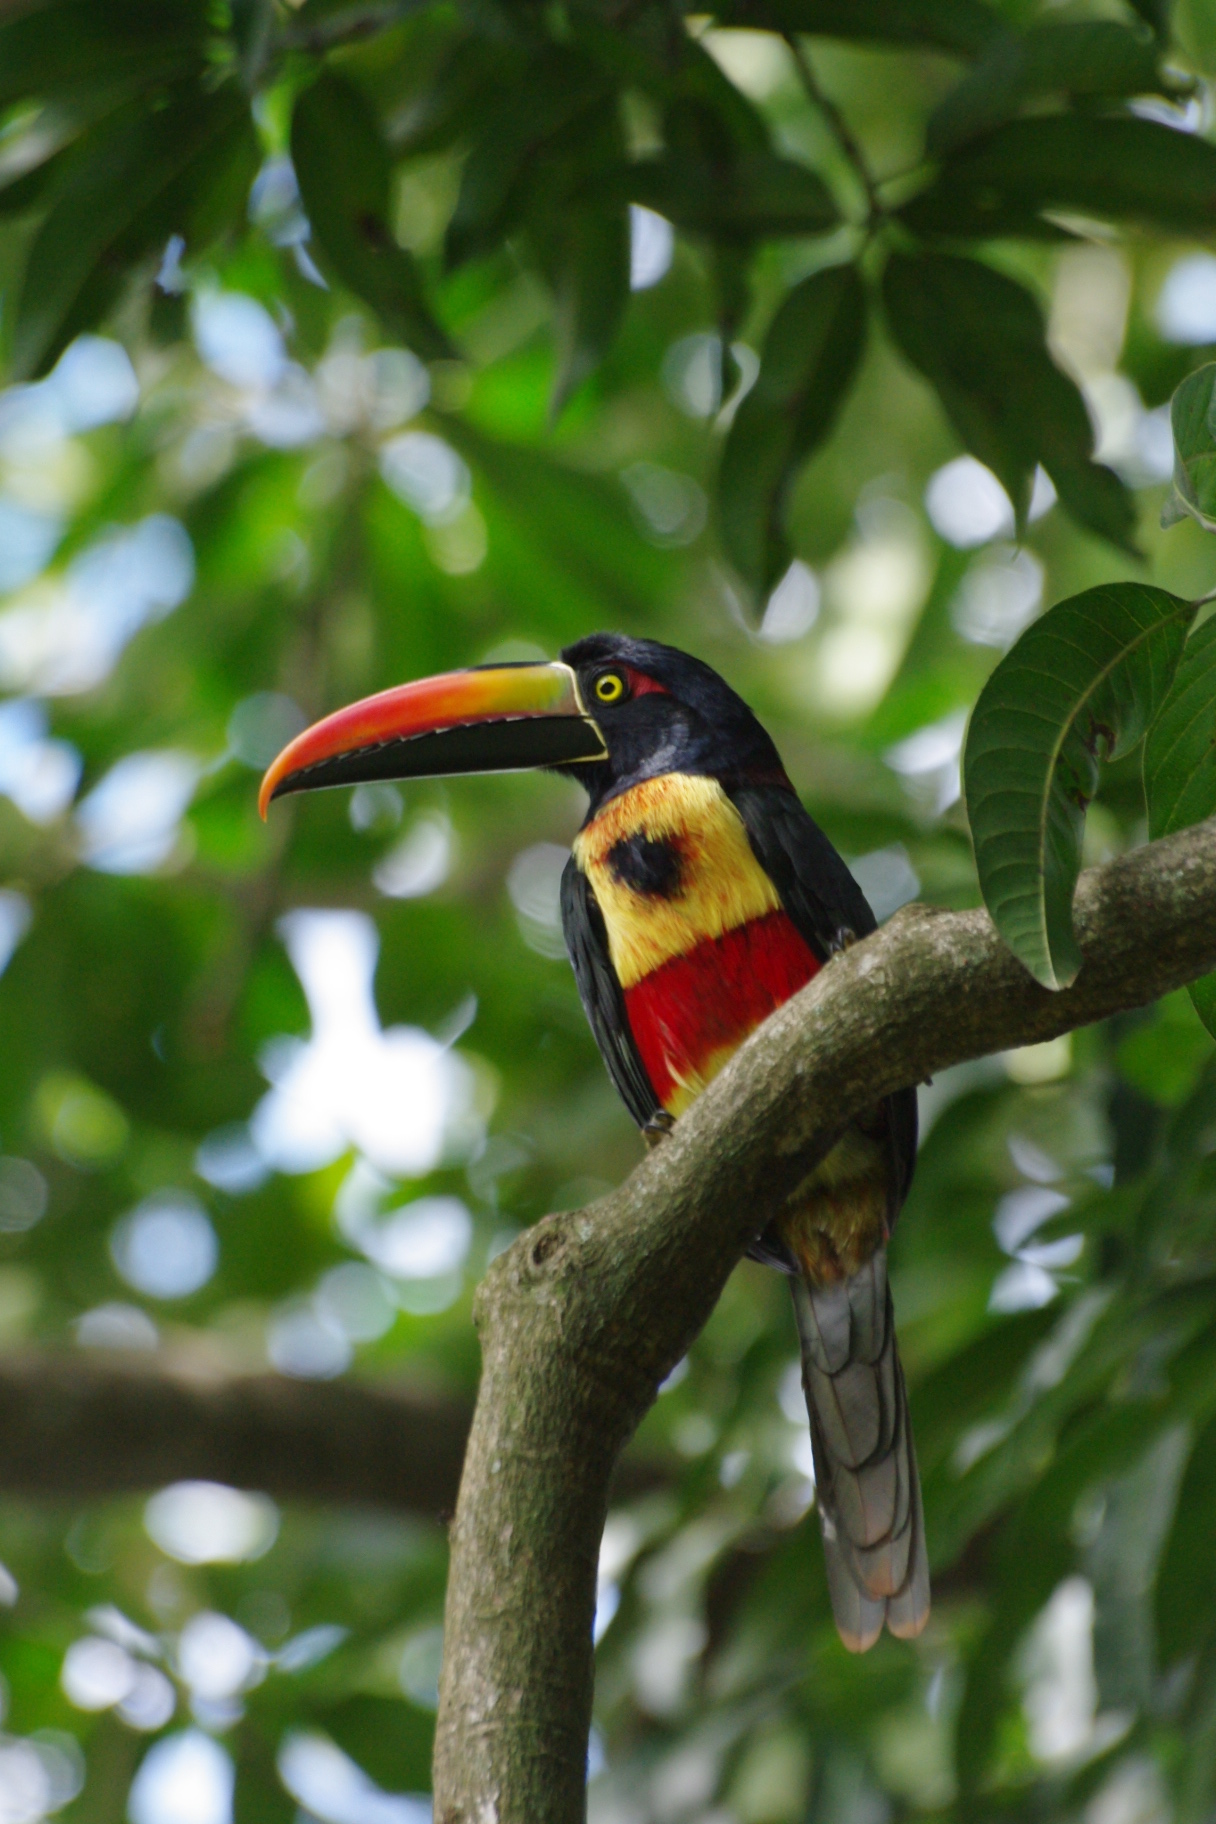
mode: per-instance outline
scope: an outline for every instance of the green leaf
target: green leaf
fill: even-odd
[[[747,249],[756,238],[792,234],[816,234],[837,226],[840,218],[832,196],[817,174],[802,164],[773,153],[763,119],[698,48],[698,57],[685,61],[677,80],[669,86],[670,98],[663,120],[665,152],[623,167],[603,180],[608,191],[657,210],[688,232],[702,234],[725,246]],[[747,292],[740,274],[730,274],[722,291],[742,300]]]
[[[6,177],[0,175],[0,216],[17,216],[42,204],[62,174],[70,156],[66,149],[49,152],[41,161]]]
[[[1175,452],[1172,496],[1162,519],[1169,524],[1188,514],[1208,531],[1216,531],[1216,363],[1207,363],[1186,378],[1175,391],[1171,404],[1171,422]]]
[[[1197,136],[1135,117],[1104,118],[1069,114],[1010,122],[952,157],[934,182],[898,212],[898,218],[917,234],[967,238],[1033,234],[1050,230],[1042,211],[1070,212],[1192,233],[1210,232],[1216,225],[1216,146]]]
[[[1190,61],[1207,75],[1216,74],[1216,16],[1207,0],[1177,0],[1176,19],[1178,37]]]
[[[498,250],[505,236],[530,214],[550,221],[574,191],[603,171],[602,129],[605,117],[615,110],[603,73],[584,52],[550,45],[514,83],[500,90],[496,102],[485,113],[464,166],[458,200],[446,235],[445,252],[450,267]]]
[[[518,48],[469,34],[458,35],[427,77],[410,96],[394,124],[393,145],[398,154],[417,156],[444,150],[480,130],[489,111],[497,104],[504,84],[525,80],[527,64]]]
[[[114,101],[155,84],[179,78],[193,67],[201,67],[209,28],[206,0],[177,0],[168,6],[153,0],[118,0],[100,7],[91,0],[72,0],[32,9],[0,24],[0,111],[23,99],[38,99],[62,105],[86,105],[102,91]]]
[[[784,571],[790,555],[783,528],[784,507],[800,465],[829,432],[856,371],[865,338],[866,301],[860,275],[854,266],[839,266],[806,278],[786,295],[767,334],[757,380],[738,408],[726,440],[717,482],[716,510],[723,547],[740,575],[758,592],[767,591]]]
[[[1152,92],[1175,96],[1192,86],[1163,76],[1159,64],[1160,48],[1144,33],[1108,20],[1076,22],[1050,22],[1033,26],[1023,34],[995,38],[962,81],[935,110],[927,129],[927,147],[936,156],[1013,118],[1027,102],[1053,97],[1119,97]]]
[[[764,153],[770,149],[769,131],[760,109],[729,78],[704,47],[690,39],[680,47],[679,65],[675,71],[660,65],[657,84],[651,84],[657,99],[664,100],[664,143],[668,150],[725,158],[733,154]]]
[[[708,263],[712,279],[719,348],[719,397],[726,399],[741,375],[733,350],[737,336],[751,306],[750,259],[751,249],[749,243],[718,240],[710,245]]]
[[[700,118],[694,134],[699,143],[707,130],[738,151],[763,151],[769,147],[769,134],[762,111],[731,81],[705,47],[685,34],[673,40],[665,26],[657,36],[653,32],[654,16],[638,16],[631,31],[609,26],[586,9],[572,14],[570,24],[573,41],[587,50],[597,64],[619,89],[639,89],[663,110],[663,144],[669,148],[685,147],[689,120]]]
[[[1146,740],[1143,764],[1150,836],[1156,838],[1216,816],[1216,617],[1212,617],[1195,631],[1184,647],[1172,686]],[[1191,998],[1205,1026],[1216,1038],[1216,974],[1211,974],[1190,985]]]
[[[451,355],[450,343],[429,310],[416,262],[393,238],[389,222],[391,177],[390,157],[374,112],[362,92],[344,78],[327,71],[297,99],[292,121],[291,154],[304,207],[324,263],[377,313],[390,336],[404,340],[426,359]]]
[[[478,498],[491,524],[491,552],[503,600],[528,595],[530,621],[560,642],[591,626],[616,622],[643,624],[656,599],[662,599],[671,587],[676,560],[671,552],[657,550],[640,536],[619,483],[557,461],[542,449],[489,435],[464,415],[447,419],[444,432],[474,471]]]
[[[1216,1521],[1216,1421],[1210,1421],[1196,1438],[1181,1485],[1171,1532],[1165,1548],[1156,1581],[1155,1604],[1162,1664],[1167,1666],[1201,1646],[1210,1635],[1216,1606],[1216,1561],[1210,1549],[1213,1525]]]
[[[860,40],[931,46],[966,56],[975,55],[1007,28],[996,10],[975,0],[733,0],[716,14],[721,24]]]
[[[1155,839],[1204,820],[1216,813],[1216,617],[1210,617],[1192,635],[1184,647],[1170,691],[1149,734],[1144,753],[1144,772],[1150,836]]]
[[[1088,412],[1076,385],[1050,360],[1039,306],[1029,291],[981,262],[937,254],[895,255],[888,261],[883,284],[884,303],[891,330],[900,349],[933,385],[965,445],[1000,478],[1013,503],[1019,524],[1025,520],[1035,468],[1040,462],[1050,475],[1063,505],[1080,523],[1132,552],[1136,506],[1114,472],[1092,462],[1093,434]]]
[[[617,168],[624,156],[624,140],[617,111],[603,108],[579,132],[575,156],[549,149],[543,183],[530,186],[528,233],[552,287],[555,301],[554,332],[558,362],[549,412],[554,420],[573,390],[596,368],[610,348],[623,318],[630,294],[630,221],[624,202],[598,203],[578,193],[588,172]]]
[[[1168,39],[1170,24],[1171,0],[1130,0],[1133,9],[1145,22],[1157,38],[1164,40]]]
[[[625,210],[582,210],[573,215],[558,258],[555,276],[557,369],[550,412],[556,418],[571,393],[597,366],[612,345],[630,297],[630,224]]]
[[[252,90],[257,86],[268,61],[275,23],[274,0],[229,0],[232,37],[235,45],[242,81],[247,89]]]
[[[132,110],[107,120],[76,143],[29,253],[13,327],[12,364],[17,376],[30,376],[48,367],[74,335],[97,322],[112,304],[131,265],[158,252],[170,232],[183,232],[193,249],[206,245],[243,206],[258,156],[247,105],[230,87],[209,96],[190,88],[171,97],[167,106],[151,114]]]
[[[1050,989],[1065,987],[1074,979],[1081,961],[1072,928],[1071,905],[1079,871],[1085,812],[1097,786],[1099,762],[1129,753],[1155,719],[1173,678],[1194,605],[1147,584],[1123,583],[1094,588],[1056,605],[1024,634],[988,680],[971,718],[964,758],[965,792],[981,892],[998,931],[1033,976]]]
[[[771,236],[821,233],[836,226],[840,218],[834,202],[822,180],[806,167],[768,152],[749,153],[721,165],[683,153],[673,152],[628,166],[625,182],[630,199],[660,212],[686,231],[729,241],[743,241]]]

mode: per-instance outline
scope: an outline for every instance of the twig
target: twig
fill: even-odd
[[[371,0],[368,5],[353,7],[330,20],[310,26],[287,26],[277,35],[281,48],[311,51],[318,54],[341,44],[358,42],[389,28],[411,12],[417,10],[424,0]]]
[[[868,202],[871,220],[882,217],[886,211],[858,142],[839,108],[825,93],[820,85],[808,56],[794,32],[784,32],[783,37],[792,54],[800,79],[810,101],[827,123],[843,152],[863,186]]]

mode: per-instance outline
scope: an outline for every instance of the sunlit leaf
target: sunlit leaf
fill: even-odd
[[[998,475],[1014,505],[1019,522],[1024,522],[1035,468],[1040,463],[1050,475],[1064,506],[1078,521],[1113,542],[1132,550],[1135,509],[1130,495],[1112,471],[1092,461],[1093,430],[1077,385],[1050,359],[1038,302],[1022,286],[978,261],[929,253],[892,255],[882,285],[886,314],[898,346],[934,387],[966,447]]]
[[[1183,649],[1171,687],[1147,737],[1144,754],[1144,773],[1150,835],[1156,839],[1216,815],[1216,616],[1193,633]],[[1203,1023],[1216,1037],[1216,975],[1209,975],[1190,985],[1191,997]]]
[[[901,220],[916,233],[954,238],[1026,235],[1052,231],[1044,211],[1071,212],[1190,233],[1208,233],[1216,219],[1216,146],[1201,138],[1146,119],[1060,115],[1040,119],[1011,121],[953,155],[930,186],[898,212]]]
[[[377,312],[388,333],[409,343],[426,358],[450,354],[450,345],[428,309],[416,262],[393,238],[389,218],[391,172],[389,155],[371,106],[353,84],[327,71],[298,98],[292,118],[291,151],[301,196],[324,262],[359,296]]]
[[[1216,18],[1203,0],[1172,0],[1172,9],[1176,17],[1179,34],[1195,64],[1209,76],[1216,71]],[[1171,0],[1157,0],[1161,9],[1171,6]],[[1142,0],[1142,4],[1151,4],[1151,0]]]
[[[989,679],[972,715],[963,759],[966,799],[981,890],[997,929],[1031,974],[1047,988],[1061,988],[1073,981],[1081,962],[1071,918],[1086,810],[1097,789],[1099,763],[1129,752],[1152,723],[1170,687],[1194,606],[1160,589],[1125,582],[1096,588],[1060,603],[1029,628]]]
[[[1207,363],[1189,376],[1175,391],[1171,405],[1171,422],[1175,455],[1172,495],[1164,516],[1167,523],[1188,513],[1209,531],[1216,531],[1216,363]]]
[[[810,276],[786,295],[768,332],[756,384],[740,404],[727,437],[717,482],[717,515],[724,547],[741,576],[758,592],[772,586],[790,560],[782,519],[789,491],[801,464],[829,431],[851,383],[865,339],[866,296],[856,267],[841,266]]]
[[[1159,65],[1160,47],[1142,32],[1110,20],[1048,22],[1032,25],[1024,34],[996,37],[960,83],[933,112],[927,132],[928,150],[940,155],[1012,118],[1025,103],[1051,97],[1115,97],[1156,92],[1175,95],[1186,87],[1176,78],[1163,78]]]

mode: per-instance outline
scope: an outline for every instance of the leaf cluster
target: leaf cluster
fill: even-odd
[[[1144,114],[1142,101],[1177,107],[1194,90],[1159,19],[1017,20],[986,0],[734,0],[715,15],[718,25],[779,33],[838,154],[836,173],[821,171],[780,145],[764,112],[722,71],[703,34],[658,1],[575,0],[556,8],[491,0],[457,10],[310,0],[292,9],[264,0],[208,7],[197,0],[96,9],[26,0],[0,24],[0,108],[28,112],[0,178],[0,211],[31,223],[25,273],[7,331],[14,372],[42,374],[78,331],[96,326],[133,286],[154,306],[160,257],[171,234],[196,261],[218,240],[240,237],[259,136],[249,103],[266,95],[259,137],[285,131],[315,262],[427,359],[460,354],[460,277],[507,253],[535,274],[553,299],[556,353],[551,406],[556,414],[618,344],[630,295],[630,207],[657,212],[700,249],[713,276],[723,361],[749,311],[751,274],[764,247],[783,243],[796,278],[771,318],[757,387],[728,430],[714,492],[722,549],[750,592],[765,596],[789,564],[788,499],[804,463],[831,430],[855,382],[873,308],[902,353],[930,384],[960,439],[1003,480],[1023,525],[1033,476],[1041,466],[1080,525],[1132,551],[1135,515],[1125,486],[1094,457],[1090,425],[1075,383],[1051,358],[1035,294],[993,261],[994,242],[1068,238],[1080,219],[1186,234],[1207,231],[1216,215],[1216,151],[1204,140]],[[845,126],[814,74],[823,41],[938,50],[952,57],[953,79],[924,123],[923,151],[910,171],[885,173]],[[393,184],[436,156],[454,159],[459,182],[440,251],[422,258],[395,237]]]

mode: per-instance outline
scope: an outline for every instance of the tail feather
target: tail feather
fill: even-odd
[[[873,1645],[881,1633],[888,1606],[885,1598],[872,1598],[863,1591],[841,1553],[834,1551],[829,1540],[828,1525],[825,1521],[824,1534],[828,1581],[835,1622],[843,1644],[852,1652],[861,1653]]]
[[[847,1545],[862,1549],[873,1548],[895,1532],[898,1491],[897,1487],[898,1473],[893,1454],[889,1452],[887,1456],[857,1471],[837,1465],[823,1489],[821,1508],[830,1501],[840,1534]],[[816,1454],[817,1478],[821,1458],[829,1456],[820,1439]]]
[[[882,1392],[874,1367],[861,1361],[849,1362],[834,1375],[827,1375],[814,1363],[807,1364],[804,1376],[823,1435],[834,1461],[856,1470],[870,1462],[879,1451],[889,1425],[884,1424]]]
[[[891,1633],[899,1638],[913,1638],[921,1632],[928,1617],[930,1606],[930,1589],[928,1559],[925,1539],[922,1497],[913,1454],[912,1469],[914,1496],[912,1521],[913,1537],[910,1574],[903,1590],[894,1600],[888,1602],[887,1623]]]
[[[875,1253],[860,1271],[843,1281],[842,1290],[847,1298],[851,1321],[850,1358],[875,1363],[884,1358],[889,1334],[893,1325],[893,1313],[888,1289],[886,1251],[884,1247]]]
[[[913,1531],[909,1526],[902,1534],[896,1535],[872,1548],[852,1548],[848,1555],[852,1566],[861,1583],[876,1598],[882,1596],[893,1598],[900,1596],[908,1580]]]
[[[827,1374],[835,1374],[851,1361],[875,1362],[883,1355],[891,1322],[887,1282],[885,1249],[879,1249],[858,1273],[828,1286],[801,1285],[801,1292],[810,1305],[810,1325],[798,1319],[805,1353]]]
[[[905,1639],[919,1633],[929,1613],[929,1585],[922,1505],[905,1390],[898,1356],[884,1250],[880,1250],[859,1273],[828,1287],[811,1286],[799,1277],[790,1279],[803,1355],[803,1369],[817,1479],[817,1493],[834,1615],[842,1640],[852,1651],[863,1651],[876,1640],[883,1624]]]

